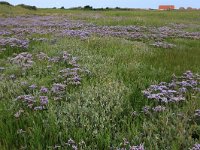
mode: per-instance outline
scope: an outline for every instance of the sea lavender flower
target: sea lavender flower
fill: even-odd
[[[125,137],[123,140],[123,145],[125,146],[129,144],[129,142]]]
[[[79,65],[77,63],[78,58],[76,57],[71,57],[73,58],[69,61],[69,65],[70,64],[74,67],[79,67]]]
[[[49,58],[48,60],[49,62],[58,63],[60,61],[60,57],[54,56],[56,57]]]
[[[53,67],[50,65],[48,65],[47,68],[50,69]]]
[[[22,100],[23,102],[30,103],[35,103],[36,101],[35,102],[35,97],[31,95],[20,95],[22,96],[18,96],[17,99],[18,100]]]
[[[75,141],[70,138],[67,143],[64,143],[69,146],[74,150],[78,150],[78,147]]]
[[[150,107],[148,106],[144,106],[142,112],[146,114],[149,114],[150,113],[149,109],[150,111]]]
[[[28,48],[29,44],[29,41],[27,40],[19,39],[11,37],[3,37],[5,38],[1,38],[0,41],[0,46],[8,46],[13,47],[26,48],[24,49]]]
[[[38,106],[33,108],[35,109],[33,110],[37,110],[35,111],[40,110],[44,110],[46,108],[43,106]]]
[[[68,145],[72,145],[76,144],[75,141],[70,138],[66,144]]]
[[[187,88],[183,87],[181,88],[179,88],[179,92],[182,93],[186,93],[187,92]]]
[[[38,87],[34,84],[33,84],[29,86],[30,90],[31,88],[32,90],[37,88]]]
[[[40,99],[40,103],[42,106],[47,105],[49,101],[48,102],[48,97],[46,96],[41,96],[39,97]]]
[[[63,51],[63,56],[62,57],[63,61],[68,61],[71,55],[69,54],[65,51]]]
[[[186,96],[185,94],[188,90],[191,94],[195,94],[195,92],[200,92],[197,90],[199,87],[200,79],[198,74],[194,75],[191,71],[187,71],[187,72],[183,74],[183,76],[178,77],[174,76],[172,81],[169,83],[164,83],[163,85],[162,81],[160,84],[156,85],[151,85],[150,87],[143,91],[143,94],[149,99],[156,100],[156,101],[165,103],[172,102],[177,102],[184,101],[186,100]]]
[[[20,82],[21,86],[27,86],[29,84],[25,81],[21,81],[23,82]]]
[[[162,112],[166,110],[166,107],[160,106],[161,105],[157,106],[151,109],[155,112]]]
[[[43,86],[42,86],[40,90],[41,93],[47,93],[48,92],[48,88],[47,88]]]
[[[57,83],[53,84],[53,85],[52,89],[51,89],[53,93],[58,94],[59,94],[65,90],[66,85],[58,83]]]
[[[31,68],[34,62],[32,61],[33,57],[32,59],[32,54],[26,53],[28,52],[24,52],[17,55],[17,56],[9,60],[14,64],[19,65],[22,69],[26,69]]]
[[[19,118],[24,111],[24,110],[21,109],[13,115],[17,118]]]
[[[39,60],[45,60],[49,59],[48,55],[42,52],[38,52],[40,53],[36,55]]]
[[[128,150],[144,150],[144,146],[145,145],[141,144],[138,146],[130,146],[130,149]]]
[[[200,117],[200,109],[196,109],[198,110],[195,110],[195,116]]]
[[[196,144],[189,150],[200,150],[200,144]]]
[[[153,44],[151,44],[152,46],[159,47],[167,49],[171,48],[176,47],[176,45],[165,42],[156,42]]]
[[[138,114],[136,111],[133,111],[131,114],[131,116],[135,117],[139,115]]]
[[[21,134],[27,132],[22,129],[18,129],[17,132],[17,134]]]

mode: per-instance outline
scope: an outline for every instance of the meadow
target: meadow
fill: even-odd
[[[0,5],[0,150],[16,150],[20,149],[35,150],[51,149],[96,150],[187,150],[200,150],[200,42],[200,10],[168,11],[144,10],[120,11],[121,10],[104,11],[65,10],[57,9],[44,9],[30,10],[19,7]]]

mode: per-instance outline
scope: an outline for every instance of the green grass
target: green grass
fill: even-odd
[[[196,143],[200,142],[198,139],[194,140],[191,136],[195,133],[200,135],[200,129],[198,123],[191,122],[191,118],[195,110],[200,107],[199,99],[198,95],[179,105],[167,105],[167,111],[160,114],[152,114],[148,117],[141,112],[143,106],[148,105],[154,106],[156,104],[147,100],[142,94],[142,90],[146,89],[149,85],[158,83],[162,81],[170,81],[173,74],[180,75],[186,71],[190,70],[196,73],[200,73],[199,61],[200,59],[200,42],[197,40],[173,39],[169,39],[169,42],[176,44],[177,47],[170,49],[155,48],[142,42],[131,41],[120,38],[102,38],[94,36],[86,40],[82,40],[77,38],[58,38],[58,43],[52,45],[47,42],[39,43],[35,42],[31,43],[30,47],[27,51],[33,54],[43,52],[51,56],[57,55],[62,49],[79,58],[79,63],[81,67],[85,67],[92,73],[88,76],[84,76],[82,84],[77,87],[71,87],[66,90],[66,98],[61,102],[57,102],[50,98],[50,103],[47,111],[34,111],[26,110],[18,120],[13,116],[22,106],[15,99],[17,96],[29,93],[19,86],[19,82],[26,81],[42,86],[50,87],[53,82],[52,80],[64,66],[63,64],[53,65],[51,72],[45,70],[46,62],[41,62],[37,60],[35,65],[24,76],[16,66],[12,66],[7,60],[7,56],[12,56],[12,53],[20,53],[20,51],[10,48],[10,53],[4,53],[0,54],[0,65],[7,68],[3,73],[7,76],[13,74],[17,74],[17,83],[10,80],[4,80],[0,81],[0,150],[27,148],[31,150],[40,149],[52,149],[56,145],[63,145],[71,138],[78,143],[83,140],[87,146],[79,145],[79,149],[91,150],[96,149],[103,150],[112,147],[119,147],[125,137],[133,145],[138,145],[144,143],[145,148],[151,150],[186,150],[191,147]],[[71,19],[80,19],[100,25],[136,25],[159,26],[171,23],[198,24],[199,15],[198,11],[107,11],[98,12],[62,10],[40,9],[36,11],[27,11],[13,7],[9,15],[4,15],[8,10],[4,8],[1,14],[3,16],[18,15],[30,14],[47,15],[52,14],[56,15],[63,14],[67,16]],[[141,114],[136,117],[131,115],[134,110]],[[25,132],[18,134],[18,129],[23,129]],[[38,91],[35,91],[34,95],[38,95]],[[93,16],[99,16],[99,18],[91,17]]]

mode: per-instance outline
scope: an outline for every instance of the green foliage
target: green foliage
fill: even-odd
[[[8,2],[4,1],[0,1],[0,6],[1,4],[3,5],[14,6],[12,5]]]
[[[32,6],[23,4],[18,4],[20,5],[16,5],[26,9],[33,10],[37,10],[37,7],[36,6]]]
[[[85,8],[83,9],[88,10],[92,10],[93,9],[92,6],[87,5],[83,7]]]
[[[142,42],[131,41],[120,38],[102,37],[94,36],[86,40],[82,40],[77,38],[57,38],[58,43],[53,45],[48,42],[33,42],[28,50],[29,53],[36,54],[43,52],[50,56],[54,56],[62,50],[67,50],[71,55],[79,57],[80,65],[86,67],[92,74],[84,79],[82,85],[78,87],[71,87],[66,90],[66,97],[62,102],[55,101],[50,97],[50,103],[47,111],[27,111],[19,118],[15,118],[14,114],[21,109],[26,109],[16,101],[16,97],[23,94],[27,94],[27,90],[20,86],[20,82],[26,81],[50,88],[54,78],[65,65],[61,63],[52,65],[51,71],[44,69],[48,62],[43,60],[41,61],[37,60],[33,68],[22,74],[20,69],[9,63],[7,58],[12,56],[15,53],[20,53],[20,49],[7,48],[8,52],[4,53],[0,55],[0,66],[7,68],[3,73],[8,77],[13,74],[17,74],[17,80],[0,80],[0,149],[28,149],[32,150],[39,149],[52,149],[56,146],[64,146],[59,149],[71,149],[66,147],[66,143],[70,138],[74,140],[80,149],[92,150],[95,149],[115,149],[123,146],[123,139],[127,139],[131,145],[138,145],[143,142],[145,149],[154,150],[187,150],[200,141],[200,139],[194,137],[194,135],[200,136],[200,127],[197,121],[193,118],[195,110],[200,108],[199,94],[190,98],[185,102],[179,105],[173,104],[166,104],[167,110],[158,114],[152,113],[145,115],[142,111],[143,106],[148,105],[154,106],[156,104],[147,100],[140,91],[145,90],[149,85],[158,83],[162,81],[168,82],[174,73],[179,75],[188,70],[198,73],[200,73],[199,63],[200,57],[200,44],[198,40],[172,39],[168,39],[169,42],[177,45],[177,47],[169,50],[150,47],[146,44]],[[188,14],[184,12],[175,12],[117,11],[98,12],[82,11],[69,11],[53,10],[41,10],[37,9],[36,13],[46,14],[54,12],[67,15],[70,14],[68,18],[78,19],[82,18],[86,21],[96,23],[103,25],[133,25],[135,24],[159,26],[167,22],[169,23],[174,22],[189,24],[200,24],[196,21],[199,14],[195,11]],[[94,20],[93,15],[105,16]],[[186,30],[194,30],[190,25]],[[38,94],[38,91],[33,91],[33,94]],[[123,19],[117,22],[116,18]],[[34,35],[39,38],[43,35]],[[138,115],[133,115],[135,110]],[[54,35],[48,37],[50,40]],[[20,14],[24,14],[22,10]],[[85,144],[81,144],[83,140]]]

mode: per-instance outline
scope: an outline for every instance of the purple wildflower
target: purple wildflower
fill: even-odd
[[[31,88],[32,90],[37,88],[38,87],[34,84],[33,84],[29,86],[30,90]]]
[[[46,108],[43,106],[38,106],[33,108],[35,109],[33,110],[37,110],[35,111],[40,110],[44,110]]]
[[[48,55],[42,52],[38,52],[40,53],[36,55],[39,60],[46,60],[50,58],[47,56]]]
[[[160,84],[156,85],[151,85],[150,87],[143,91],[143,94],[149,99],[156,100],[156,101],[165,103],[172,102],[177,102],[184,101],[186,100],[186,96],[185,93],[190,90],[191,94],[195,94],[195,92],[198,92],[199,85],[199,81],[200,79],[198,74],[194,75],[191,71],[187,71],[187,72],[183,74],[183,76],[178,77],[174,76],[173,79],[170,83],[165,83],[161,82]]]
[[[193,146],[194,147],[189,150],[200,150],[200,144],[196,144]]]
[[[145,145],[141,144],[138,146],[130,146],[130,150],[144,150],[144,146]]]
[[[195,110],[195,116],[200,117],[200,109],[196,109],[198,110]]]
[[[24,81],[20,83],[22,86],[27,86],[29,84],[25,81]]]
[[[19,118],[24,111],[24,110],[21,109],[13,115],[17,118]]]
[[[53,84],[53,85],[52,89],[51,89],[53,93],[58,94],[59,94],[65,90],[66,85],[58,83],[57,83]]]
[[[9,60],[14,64],[19,65],[22,69],[26,69],[31,68],[34,62],[33,62],[32,58],[32,54],[26,53],[28,52],[24,52],[17,55],[17,56]]]
[[[48,103],[48,97],[46,96],[40,96],[39,99],[40,97],[40,102],[42,106],[49,104]]]
[[[48,92],[48,88],[47,88],[43,86],[42,86],[40,90],[41,93],[47,93]]]
[[[149,112],[150,108],[149,106],[144,106],[142,112],[146,114],[147,114],[151,113]]]
[[[155,112],[161,112],[165,111],[166,107],[160,106],[161,105],[157,106],[151,109]]]

